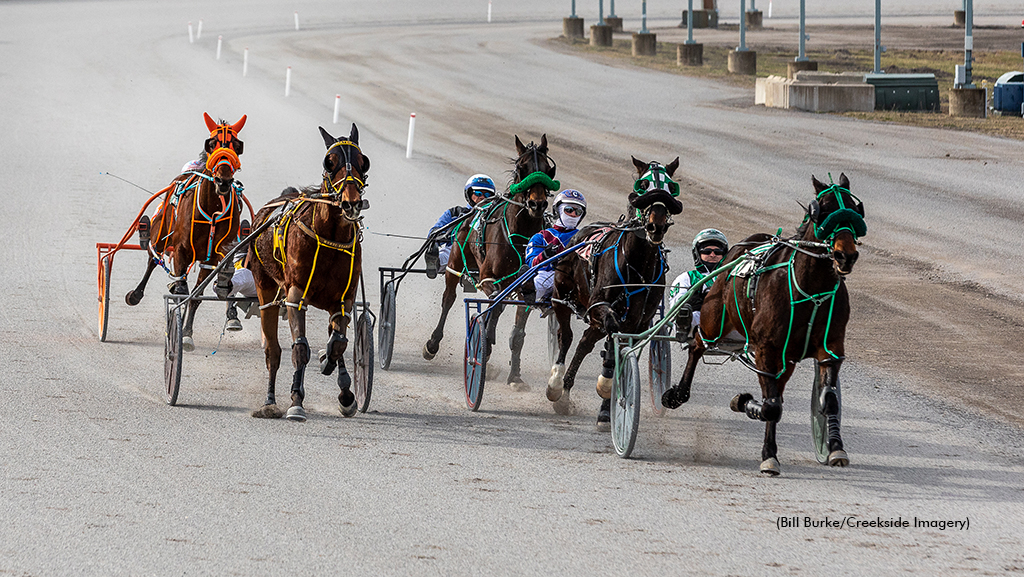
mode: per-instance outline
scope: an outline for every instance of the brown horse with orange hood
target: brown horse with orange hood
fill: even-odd
[[[138,304],[142,299],[151,274],[158,264],[167,269],[173,281],[169,286],[171,294],[185,295],[189,293],[186,277],[194,263],[200,264],[197,285],[205,280],[227,252],[227,247],[238,240],[241,211],[244,201],[241,184],[235,181],[234,175],[240,168],[239,156],[243,151],[243,143],[237,136],[247,120],[245,114],[233,125],[224,121],[216,122],[204,112],[204,118],[210,133],[199,160],[173,180],[169,191],[152,219],[143,216],[139,223],[140,243],[151,255],[144,275],[138,286],[126,294],[125,300],[130,307]],[[195,313],[200,301],[193,298],[189,304],[187,319],[183,328],[183,349],[193,351],[192,328]],[[163,256],[171,257],[171,267],[163,264]]]

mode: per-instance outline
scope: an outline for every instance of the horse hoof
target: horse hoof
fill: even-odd
[[[429,342],[424,345],[422,353],[423,358],[428,361],[434,359],[437,353],[437,348],[432,352],[429,350],[430,344]]]
[[[125,297],[125,301],[128,306],[134,306],[140,303],[144,295],[142,291],[138,291],[132,290],[127,293]]]
[[[235,332],[243,330],[243,326],[239,320],[237,318],[233,319],[228,319],[225,327],[227,331]]]
[[[553,365],[547,387],[546,394],[549,401],[554,402],[559,400],[563,393],[564,376],[566,372],[565,364],[556,364]]]
[[[251,416],[255,418],[261,418],[274,419],[281,418],[283,414],[279,407],[275,404],[268,404],[253,412]]]
[[[601,398],[606,400],[611,398],[611,396],[614,379],[605,377],[604,375],[600,375],[597,382],[596,391]]]
[[[293,421],[300,422],[305,422],[307,419],[306,414],[304,410],[301,406],[296,405],[289,408],[286,414],[286,418]]]
[[[518,378],[513,378],[507,383],[513,392],[529,392],[532,387]]]
[[[754,399],[750,393],[743,393],[735,396],[730,403],[730,408],[733,412],[744,413],[747,402]]]
[[[774,457],[772,457],[763,461],[760,466],[760,473],[770,476],[777,476],[781,473],[779,461]]]
[[[186,352],[191,352],[195,350],[194,339],[190,336],[184,336],[182,339],[182,350]]]
[[[553,409],[557,415],[568,415],[571,413],[570,390],[563,388],[560,396],[557,400],[553,402]]]
[[[849,459],[847,453],[841,449],[839,450],[833,451],[829,454],[828,461],[828,466],[833,466],[844,467],[849,465]]]
[[[339,394],[339,407],[341,414],[345,417],[353,417],[357,411],[357,403],[354,394],[347,390]],[[347,398],[348,404],[346,404],[346,397],[345,393],[348,393]]]

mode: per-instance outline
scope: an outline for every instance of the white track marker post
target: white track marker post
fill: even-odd
[[[415,122],[416,114],[411,112],[410,118],[407,145],[406,158],[410,160],[412,153],[413,143],[415,126]]]
[[[297,11],[295,11],[294,14],[294,22],[295,30],[299,32],[299,16]]]
[[[194,43],[194,36],[193,29],[191,21],[188,22],[189,43],[192,44]]]
[[[288,66],[286,70],[285,96],[288,97],[290,94],[291,72],[291,66]]]
[[[488,0],[487,22],[490,23],[492,22],[492,1]]]
[[[248,47],[245,47],[243,54],[243,65],[242,76],[245,77],[247,76],[248,61],[248,57],[249,51]]]
[[[772,18],[772,1],[770,0],[769,2],[768,17],[769,19]]]
[[[220,60],[221,55],[222,41],[222,36],[219,35],[218,37],[216,55],[216,60]]]
[[[333,120],[333,124],[337,124],[339,115],[340,103],[340,94],[336,96],[334,105]]]
[[[196,38],[197,40],[201,38],[202,29],[203,21],[201,18],[198,22],[198,25],[196,34]]]

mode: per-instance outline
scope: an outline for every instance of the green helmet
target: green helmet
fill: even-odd
[[[695,236],[692,242],[692,253],[695,266],[700,267],[702,263],[699,253],[700,249],[709,244],[715,244],[720,246],[724,251],[728,252],[729,246],[726,236],[719,230],[713,228],[709,228],[701,231]]]

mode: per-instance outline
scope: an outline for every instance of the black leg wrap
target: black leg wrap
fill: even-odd
[[[606,399],[602,401],[597,418],[598,423],[610,423],[610,399]]]
[[[340,358],[344,350],[343,345],[347,344],[347,338],[343,336],[337,331],[333,331],[330,336],[325,349],[319,358],[321,375],[331,375],[337,366],[337,359]]]
[[[339,388],[342,392],[349,391],[351,386],[351,378],[347,369],[343,364],[339,365],[338,384]]]
[[[297,368],[304,368],[308,363],[310,358],[310,354],[308,342],[305,337],[301,337],[292,344],[292,359],[293,365]]]
[[[843,444],[840,433],[839,410],[839,402],[834,388],[826,388],[822,394],[822,408],[826,418],[830,451],[843,450]]]
[[[298,401],[301,402],[304,398],[304,366],[296,369],[293,375],[293,384],[292,382],[291,392],[293,396],[298,396]]]
[[[602,366],[602,376],[609,379],[614,378],[615,359],[613,349],[613,341],[609,339],[605,342],[605,347],[601,352],[601,358],[603,359]]]
[[[664,392],[661,401],[663,406],[670,409],[675,409],[688,401],[690,397],[690,386],[684,385],[681,381],[679,385],[670,388]]]
[[[170,293],[176,295],[188,295],[189,293],[186,280],[180,280],[172,283],[168,286]]]
[[[778,397],[773,397],[765,400],[761,407],[761,419],[767,422],[778,422],[781,418],[783,410],[782,403],[782,399]]]

